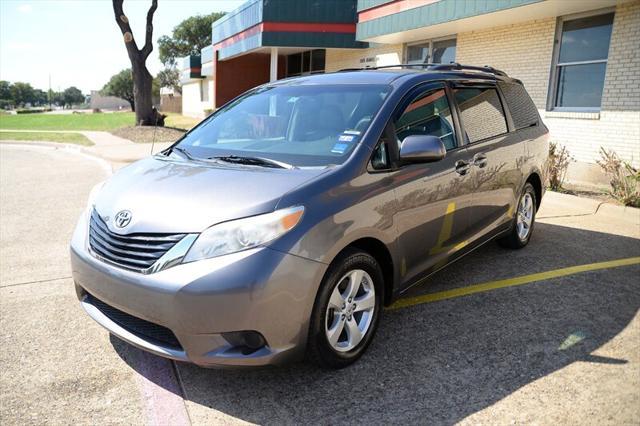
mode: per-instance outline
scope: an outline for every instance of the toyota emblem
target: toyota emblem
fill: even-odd
[[[114,218],[114,222],[116,227],[119,228],[124,228],[130,223],[132,215],[130,211],[128,210],[122,210],[117,213]]]

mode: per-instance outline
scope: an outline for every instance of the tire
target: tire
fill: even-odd
[[[363,251],[349,248],[332,262],[322,282],[315,301],[311,317],[307,353],[308,360],[322,368],[331,369],[341,369],[355,362],[363,355],[373,338],[381,316],[384,286],[382,271],[375,258]],[[351,284],[359,281],[356,287]]]
[[[534,229],[537,202],[535,190],[531,183],[527,182],[524,187],[522,193],[519,198],[514,218],[509,233],[504,237],[498,240],[498,243],[504,247],[514,249],[520,249],[526,246],[530,239]],[[522,230],[526,227],[526,233]]]

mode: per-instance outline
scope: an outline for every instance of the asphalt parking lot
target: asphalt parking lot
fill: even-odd
[[[354,366],[332,373],[305,364],[258,370],[209,370],[148,355],[112,337],[83,313],[77,302],[70,276],[67,243],[91,187],[109,174],[101,162],[68,150],[0,144],[0,372],[0,420],[2,424],[50,423],[163,424],[309,423],[334,424],[388,423],[453,424],[558,423],[639,424],[640,413],[640,212],[569,196],[547,193],[530,245],[522,251],[509,251],[491,243],[407,293],[405,300],[385,312],[376,338],[366,355]],[[525,279],[517,278],[547,272]]]

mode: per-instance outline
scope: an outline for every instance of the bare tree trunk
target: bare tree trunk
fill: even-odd
[[[132,70],[134,85],[134,104],[132,107],[136,114],[136,125],[153,125],[160,124],[161,120],[157,111],[153,108],[152,101],[152,85],[153,79],[146,66],[146,60],[153,49],[152,42],[153,28],[152,23],[154,14],[157,8],[157,0],[152,0],[152,4],[147,13],[146,21],[145,44],[142,49],[138,49],[131,30],[128,19],[124,13],[123,8],[123,0],[113,0],[113,7],[116,22],[121,31],[130,61],[132,65]]]

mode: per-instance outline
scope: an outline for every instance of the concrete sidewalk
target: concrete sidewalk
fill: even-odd
[[[64,146],[69,149],[75,150],[104,159],[109,162],[114,170],[118,169],[128,164],[146,157],[152,154],[152,148],[154,153],[160,152],[172,144],[165,142],[159,142],[154,144],[146,143],[136,143],[129,140],[114,135],[105,131],[61,131],[39,130],[16,130],[0,129],[2,131],[34,133],[78,133],[83,135],[89,139],[95,145],[88,147],[84,147],[77,145],[35,140],[31,142],[6,140],[0,142],[14,144],[31,144],[36,143],[42,145],[56,147]]]

